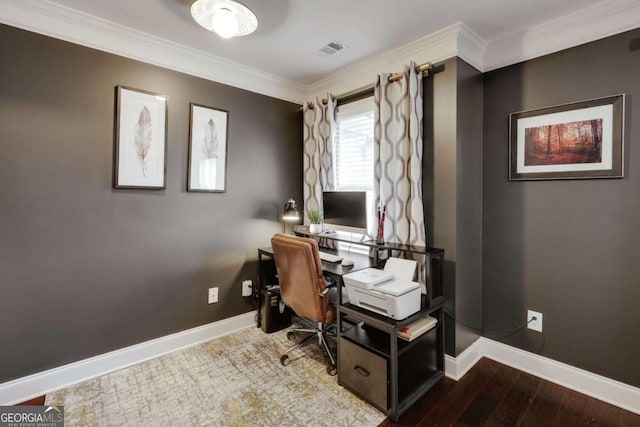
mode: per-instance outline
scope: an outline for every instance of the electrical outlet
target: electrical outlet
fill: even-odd
[[[253,292],[253,287],[252,280],[244,280],[242,283],[242,296],[245,297],[251,296]]]
[[[212,287],[214,288],[209,288],[208,297],[208,304],[217,303],[218,301],[218,287]]]
[[[542,333],[543,321],[543,317],[542,313],[530,310],[528,310],[527,315],[527,327],[532,330],[537,331]]]

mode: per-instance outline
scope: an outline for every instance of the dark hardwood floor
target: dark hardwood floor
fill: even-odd
[[[44,405],[45,401],[45,396],[41,396],[18,404],[20,406],[40,406]]]
[[[397,423],[387,419],[378,427],[409,426],[555,426],[559,427],[572,426],[611,426],[640,427],[640,415],[635,414],[488,359],[483,358],[458,382],[445,378],[430,390],[400,417]]]

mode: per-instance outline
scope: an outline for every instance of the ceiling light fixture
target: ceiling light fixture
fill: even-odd
[[[191,14],[197,23],[206,29],[214,32],[224,38],[228,38],[247,35],[255,31],[258,25],[258,21],[256,15],[247,7],[233,0],[196,0],[191,7]]]

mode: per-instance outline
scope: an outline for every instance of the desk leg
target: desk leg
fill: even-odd
[[[397,353],[398,349],[397,342],[397,335],[393,332],[390,336],[390,361],[389,359],[390,369],[389,378],[390,382],[390,386],[389,390],[391,395],[389,417],[394,421],[398,421],[399,394],[398,391],[398,357]]]
[[[341,335],[342,316],[340,308],[342,305],[342,301],[343,299],[342,294],[343,288],[342,290],[343,281],[341,275],[337,281],[337,295],[336,318],[336,357],[335,366],[338,367],[341,356],[341,344],[340,346],[341,339]],[[340,385],[340,378],[338,378],[338,382]]]
[[[256,293],[255,297],[257,304],[257,312],[256,325],[259,329],[261,326],[261,298],[263,282],[262,254],[259,250],[258,255],[258,280]]]

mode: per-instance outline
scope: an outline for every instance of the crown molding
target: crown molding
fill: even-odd
[[[514,33],[488,43],[462,21],[402,46],[351,64],[312,84],[305,85],[161,38],[61,6],[46,0],[0,0],[0,22],[5,24],[154,65],[265,95],[301,104],[315,96],[323,96],[328,92],[338,94],[372,84],[380,72],[399,72],[408,61],[435,63],[457,56],[482,72],[493,70],[633,29],[640,25],[640,3],[636,0],[609,0],[541,24],[526,31]]]
[[[471,29],[463,22],[460,22],[458,37],[457,56],[464,60],[478,70],[484,71],[484,57],[488,46],[487,42]]]
[[[410,59],[419,62],[438,62],[454,56],[458,56],[480,71],[484,72],[532,59],[548,54],[640,27],[640,3],[636,0],[607,0],[594,6],[582,9],[546,22],[523,32],[517,32],[493,41],[487,42],[464,23],[460,22],[400,47],[352,64],[309,86],[309,97],[322,96],[329,92],[338,94],[371,84],[380,72],[398,72]]]
[[[640,3],[636,0],[609,0],[554,19],[532,28],[524,32],[513,33],[507,36],[491,42],[484,57],[484,71],[488,71],[531,59],[637,28],[640,26]]]
[[[306,86],[265,72],[158,37],[52,3],[46,0],[0,0],[0,22],[12,26],[77,44],[191,75],[273,97],[301,104],[306,98]]]
[[[327,77],[309,86],[309,97],[322,96],[328,92],[339,94],[360,87],[372,84],[380,72],[398,72],[402,70],[403,66],[412,60],[417,63],[430,62],[435,63],[459,55],[459,45],[464,45],[463,58],[477,68],[482,66],[482,56],[486,47],[486,43],[463,23],[459,22],[450,26],[402,46],[351,64],[341,69]]]

